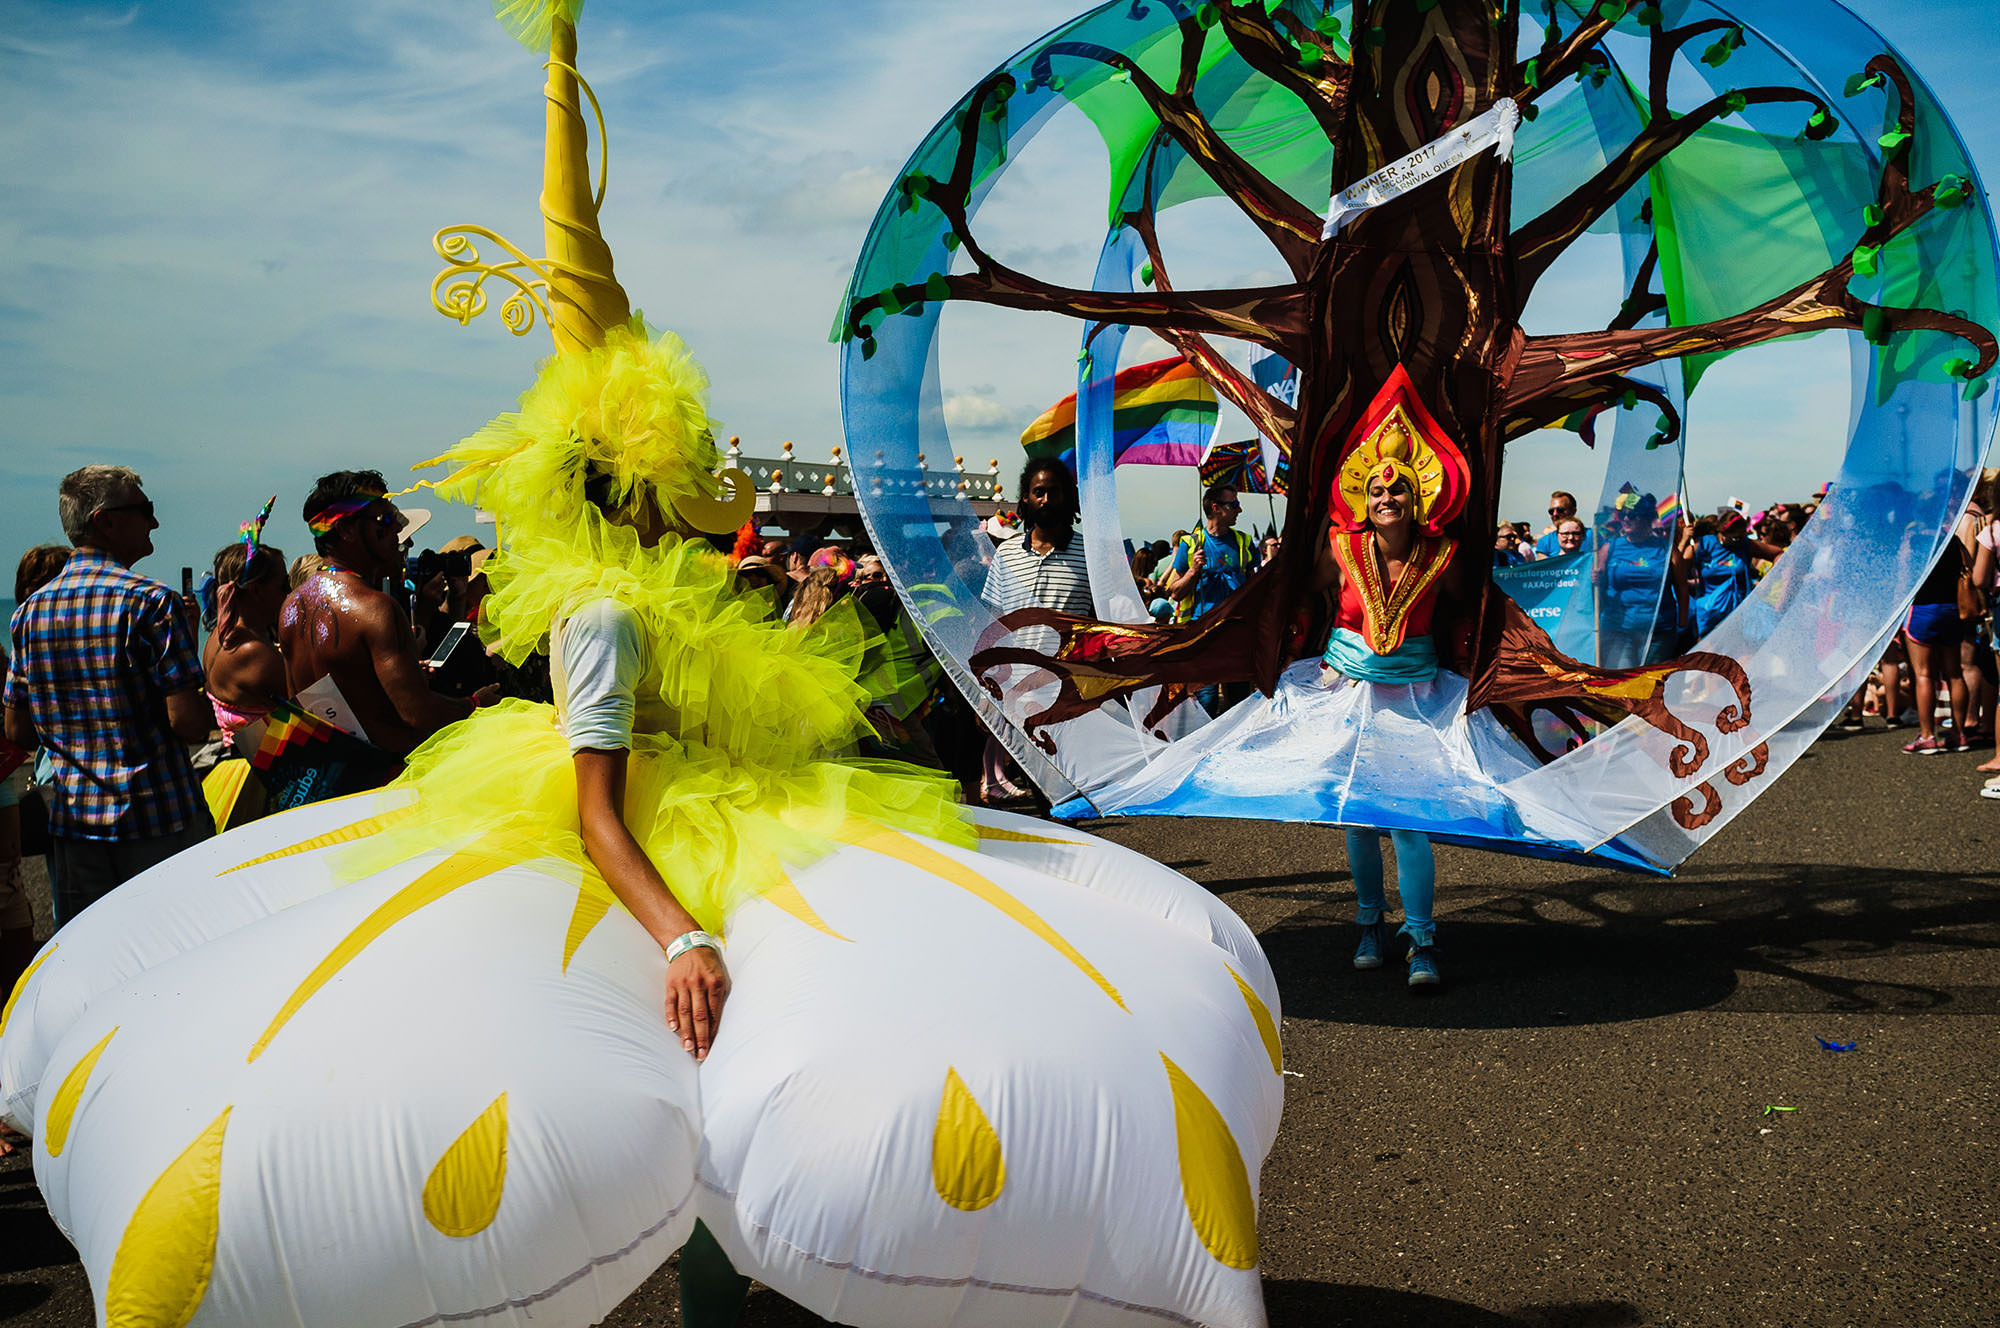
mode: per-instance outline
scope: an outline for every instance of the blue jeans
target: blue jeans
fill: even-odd
[[[1387,832],[1395,848],[1399,892],[1405,919],[1400,931],[1417,948],[1435,945],[1434,897],[1435,891],[1434,856],[1429,837],[1421,832],[1392,830]],[[1347,854],[1358,901],[1356,921],[1364,926],[1380,922],[1385,908],[1384,873],[1379,831],[1351,829],[1346,831]]]

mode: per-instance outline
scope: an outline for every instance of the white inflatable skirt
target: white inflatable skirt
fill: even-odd
[[[586,1325],[606,1317],[704,1220],[737,1268],[831,1321],[863,1325],[1262,1324],[1255,1221],[1258,1170],[1275,1137],[1282,1097],[1278,996],[1267,964],[1243,922],[1201,888],[1142,856],[1060,826],[978,811],[979,852],[888,831],[861,836],[736,911],[726,929],[733,990],[712,1055],[699,1068],[663,1025],[664,957],[636,922],[551,864],[438,852],[349,885],[335,884],[326,860],[392,804],[370,794],[269,819],[210,841],[129,883],[79,917],[38,955],[0,1030],[0,1108],[36,1141],[36,1174],[54,1218],[78,1247],[106,1328],[399,1328],[448,1323]]]

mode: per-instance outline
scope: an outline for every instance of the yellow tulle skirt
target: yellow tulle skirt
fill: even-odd
[[[623,820],[677,899],[705,929],[717,932],[736,905],[783,882],[787,868],[811,862],[854,834],[856,822],[871,823],[967,846],[976,842],[950,778],[896,762],[841,758],[805,761],[792,768],[764,768],[667,735],[640,733],[628,757]],[[355,880],[429,852],[472,849],[524,861],[562,861],[584,880],[597,876],[582,843],[572,754],[549,705],[509,700],[440,731],[409,756],[404,772],[389,788],[414,792],[416,798],[377,833],[343,851],[335,869]]]

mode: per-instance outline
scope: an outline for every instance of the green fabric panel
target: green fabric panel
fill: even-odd
[[[1330,177],[1331,147],[1300,99],[1247,68],[1219,25],[1208,30],[1199,67],[1197,102],[1225,142],[1303,202],[1324,191]],[[1071,101],[1093,121],[1105,144],[1109,161],[1108,221],[1115,227],[1159,122],[1130,84],[1103,81],[1071,95]],[[1180,48],[1178,28],[1170,27],[1124,52],[1163,85],[1170,88],[1177,74]],[[1221,193],[1200,169],[1183,160],[1173,179],[1177,203]],[[1350,4],[1345,0],[1324,6],[1348,31]],[[1267,11],[1279,9],[1280,0],[1264,0]],[[1315,154],[1329,169],[1314,171]],[[1345,43],[1336,38],[1335,45],[1346,55]]]
[[[1855,143],[1799,141],[1726,124],[1710,124],[1665,159],[1650,175],[1654,224],[1661,251],[1660,274],[1672,325],[1689,325],[1735,314],[1831,267],[1848,252],[1862,228],[1861,211],[1872,198],[1876,178],[1864,151]],[[1690,394],[1706,368],[1720,356],[1688,356],[1682,362]]]

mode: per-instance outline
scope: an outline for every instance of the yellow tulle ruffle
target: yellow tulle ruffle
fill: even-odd
[[[624,821],[675,896],[705,929],[718,932],[734,906],[779,884],[787,868],[809,863],[834,847],[854,819],[972,846],[951,779],[900,764],[852,759],[806,761],[790,768],[760,767],[667,735],[637,734],[628,762]],[[414,752],[393,788],[418,792],[411,814],[344,851],[336,866],[343,877],[358,878],[427,852],[484,846],[501,856],[563,863],[582,880],[596,876],[582,842],[572,756],[550,706],[509,700],[442,731]]]

